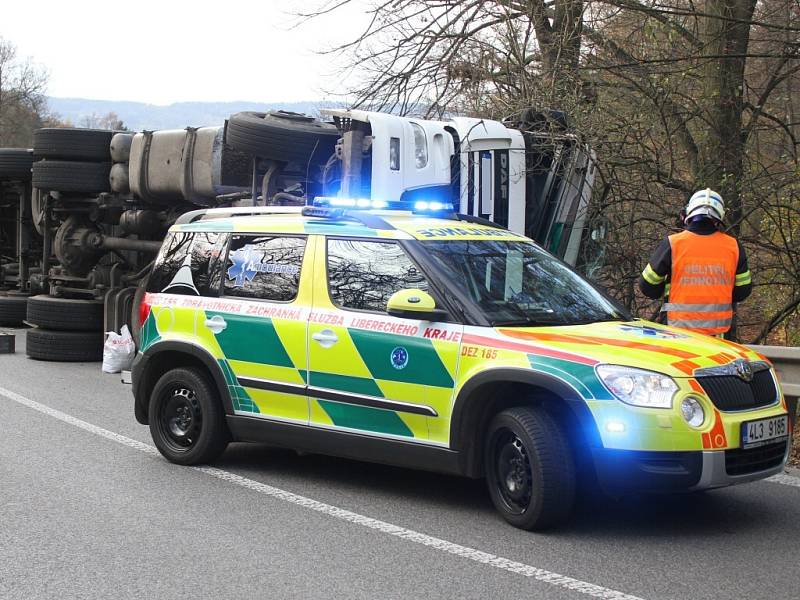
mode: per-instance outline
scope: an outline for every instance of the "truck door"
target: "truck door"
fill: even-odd
[[[306,253],[307,237],[298,235],[254,234],[233,234],[222,276],[221,312],[206,309],[205,325],[212,330],[225,357],[223,368],[233,395],[235,413],[291,422],[308,423],[308,401],[305,393],[306,369],[306,333],[310,302],[313,253]]]
[[[311,425],[321,427],[354,431],[370,435],[444,443],[448,442],[451,405],[463,325],[392,317],[385,312],[389,296],[402,289],[422,289],[434,295],[424,274],[396,241],[386,240],[328,237],[318,248],[315,263],[316,270],[314,304],[309,324],[309,396]]]

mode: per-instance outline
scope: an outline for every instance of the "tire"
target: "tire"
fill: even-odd
[[[72,128],[42,128],[34,131],[34,155],[39,158],[105,162],[110,161],[110,144],[114,132],[107,130]]]
[[[183,465],[202,464],[212,462],[224,451],[230,438],[224,419],[224,415],[217,393],[204,372],[196,367],[171,369],[158,380],[151,393],[148,410],[150,432],[155,445],[165,458],[171,462]]]
[[[103,332],[67,331],[58,331],[35,328],[27,331],[26,340],[26,354],[31,358],[40,360],[62,362],[98,362],[102,360],[103,348]]]
[[[47,295],[39,295],[29,298],[27,305],[27,323],[51,330],[84,331],[99,332],[103,331],[103,319],[104,313],[103,302],[90,300],[57,298]]]
[[[26,317],[26,310],[28,298],[24,296],[10,295],[12,296],[0,296],[0,326],[21,326]]]
[[[9,148],[0,148],[0,180],[18,180],[27,181],[31,179],[31,170],[33,162],[33,155],[32,150],[27,149]]]
[[[576,495],[576,469],[568,438],[556,420],[542,408],[526,406],[508,409],[495,416],[488,428],[484,455],[487,486],[495,507],[510,524],[526,530],[543,530],[564,522],[571,514]]]
[[[33,186],[41,190],[68,192],[98,193],[110,191],[109,178],[111,163],[98,163],[67,161],[44,160],[33,163],[32,174]]]
[[[237,150],[264,158],[281,161],[298,163],[304,166],[308,164],[324,164],[334,151],[336,142],[340,136],[338,130],[335,126],[301,114],[282,111],[271,111],[266,113],[254,112],[241,112],[230,116],[226,129],[225,140],[228,145]]]

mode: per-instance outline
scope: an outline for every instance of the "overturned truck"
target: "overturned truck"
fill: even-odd
[[[285,111],[236,113],[221,126],[133,133],[86,129],[48,128],[35,131],[33,150],[0,148],[0,325],[28,324],[26,352],[34,359],[68,361],[100,360],[104,333],[128,325],[138,343],[138,304],[146,284],[145,277],[169,226],[185,212],[210,207],[247,212],[248,207],[267,205],[304,205],[319,196],[369,200],[449,203],[460,213],[492,221],[533,238],[572,265],[581,261],[580,246],[585,236],[585,212],[593,186],[594,167],[590,153],[566,129],[562,116],[528,111],[502,122],[460,117],[440,122],[358,110],[324,109],[323,120]]]

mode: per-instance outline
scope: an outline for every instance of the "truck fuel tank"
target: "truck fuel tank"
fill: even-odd
[[[223,144],[223,127],[209,127],[195,128],[189,127],[183,130],[146,131],[135,135],[131,143],[129,163],[130,190],[143,200],[159,204],[173,204],[187,202],[203,206],[214,206],[218,195],[250,190],[252,172],[249,157]]]

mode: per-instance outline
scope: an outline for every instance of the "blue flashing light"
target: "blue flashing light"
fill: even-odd
[[[450,212],[454,211],[453,204],[445,202],[421,200],[415,201],[393,201],[375,200],[364,198],[347,198],[319,196],[314,198],[312,206],[319,208],[330,208],[367,210],[371,209],[376,210],[385,209],[411,211],[415,213],[429,213]]]
[[[373,200],[365,198],[351,198],[329,197],[320,196],[315,198],[313,202],[313,206],[324,207],[357,208],[358,209],[384,209],[388,207],[388,203],[381,200]]]
[[[449,203],[445,203],[437,201],[418,201],[414,203],[414,212],[428,212],[453,211],[453,205]]]

